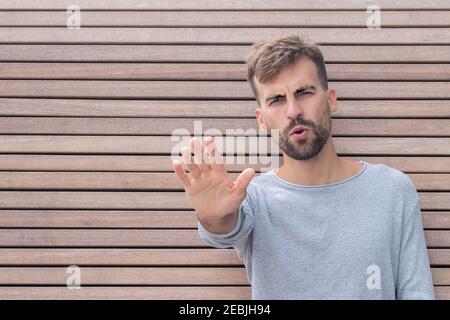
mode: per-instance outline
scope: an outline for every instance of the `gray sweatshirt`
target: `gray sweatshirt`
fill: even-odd
[[[216,234],[208,232],[199,221],[198,228],[199,235],[209,245],[219,248],[233,247],[245,265],[248,280],[251,285],[253,299],[435,299],[432,278],[422,222],[419,198],[415,185],[408,176],[401,171],[382,164],[373,164],[359,160],[364,165],[360,172],[353,176],[335,183],[310,186],[290,183],[280,178],[273,169],[254,177],[247,188],[247,195],[240,207],[236,226],[227,234]]]

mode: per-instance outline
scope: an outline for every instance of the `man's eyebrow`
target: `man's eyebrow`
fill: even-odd
[[[314,90],[317,88],[313,85],[304,85],[299,87],[298,87],[295,92],[302,92],[307,90],[309,89]],[[273,94],[266,98],[265,101],[266,103],[273,99],[280,97],[284,97],[286,95],[277,94]]]
[[[286,95],[277,94],[273,94],[275,95],[272,95],[266,98],[265,101],[266,103],[273,99],[280,97],[284,97]]]
[[[303,86],[302,86],[298,88],[297,88],[296,92],[301,92],[311,89],[311,90],[315,90],[317,88],[313,85],[305,85]]]

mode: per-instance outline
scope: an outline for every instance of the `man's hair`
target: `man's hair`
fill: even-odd
[[[287,66],[294,63],[301,57],[309,57],[314,63],[322,86],[326,91],[328,88],[328,82],[324,59],[320,50],[317,46],[305,42],[297,35],[290,36],[269,41],[263,41],[253,44],[251,53],[246,57],[246,63],[248,68],[247,79],[258,102],[260,104],[254,80],[254,75],[261,84],[274,78]]]

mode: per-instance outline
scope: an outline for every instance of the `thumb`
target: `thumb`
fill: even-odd
[[[246,191],[246,189],[252,179],[255,175],[255,172],[253,168],[248,168],[244,170],[243,170],[237,178],[234,183],[235,185],[235,189],[241,192],[244,191]]]

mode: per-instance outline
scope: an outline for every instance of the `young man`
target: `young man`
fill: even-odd
[[[253,168],[245,169],[234,182],[229,176],[223,164],[217,161],[214,142],[208,137],[200,147],[194,138],[190,142],[195,157],[204,159],[210,154],[212,162],[195,163],[188,148],[182,149],[183,161],[189,172],[189,176],[184,170],[181,162],[174,161],[173,168],[182,183],[199,220],[198,227],[200,237],[212,246],[220,248],[233,247],[246,266],[247,276],[252,288],[252,299],[435,299],[420,210],[419,196],[411,179],[401,171],[382,164],[371,164],[364,161],[354,161],[337,156],[331,134],[331,113],[337,110],[335,89],[329,88],[323,56],[317,47],[303,42],[297,35],[254,45],[248,60],[248,80],[257,100],[256,117],[260,128],[279,129],[279,145],[283,155],[283,165],[278,169],[273,169],[256,177]]]

